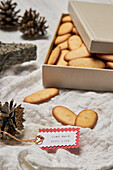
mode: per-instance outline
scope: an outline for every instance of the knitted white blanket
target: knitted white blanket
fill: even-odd
[[[45,16],[47,20],[49,26],[47,39],[43,39],[31,41],[25,40],[21,37],[21,32],[17,31],[12,32],[0,31],[0,40],[3,42],[29,43],[33,43],[37,45],[37,60],[24,63],[25,64],[18,65],[7,70],[2,73],[0,81],[0,100],[3,104],[5,101],[9,101],[13,98],[17,104],[21,104],[25,108],[25,112],[24,117],[26,120],[24,124],[25,128],[23,135],[23,139],[28,139],[35,138],[39,127],[44,127],[48,126],[50,127],[63,126],[56,121],[52,115],[52,108],[58,105],[61,105],[67,107],[74,112],[77,113],[81,110],[86,109],[91,109],[95,110],[98,114],[99,118],[97,124],[93,130],[87,128],[85,129],[81,128],[80,133],[79,148],[75,149],[71,149],[68,151],[63,149],[59,149],[54,153],[49,153],[40,149],[39,147],[34,144],[30,143],[18,144],[0,144],[0,169],[3,170],[9,169],[8,170],[22,169],[25,170],[32,169],[49,170],[52,168],[55,170],[65,169],[67,170],[72,169],[83,170],[93,170],[100,169],[104,170],[109,169],[113,169],[113,102],[113,92],[99,92],[76,90],[59,89],[61,94],[53,98],[47,102],[37,105],[22,102],[26,96],[44,88],[42,84],[42,64],[43,64],[48,50],[56,29],[61,13],[67,13],[68,0],[23,0],[16,0],[18,4],[18,9],[21,8],[21,14],[23,14],[25,10],[30,8],[35,9],[39,12],[41,16]],[[113,3],[113,0],[100,0],[100,2]],[[98,3],[98,0],[93,1]]]

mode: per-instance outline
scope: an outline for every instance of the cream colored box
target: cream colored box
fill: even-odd
[[[50,46],[47,56],[43,65],[42,66],[42,72],[43,86],[46,87],[51,87],[64,88],[79,89],[90,90],[109,91],[113,91],[113,70],[111,69],[101,69],[85,68],[81,68],[66,66],[48,65],[47,62],[51,53],[51,52],[54,47],[54,43],[57,33],[59,27],[61,23],[61,19],[60,19],[56,32],[53,38],[53,40]],[[65,16],[67,14],[63,14],[61,17]],[[77,24],[74,25],[77,27]]]
[[[83,40],[89,51],[93,53],[113,53],[113,4],[101,4],[97,3],[81,2],[73,0],[71,0],[69,1],[68,10],[70,15],[77,28],[77,29]]]

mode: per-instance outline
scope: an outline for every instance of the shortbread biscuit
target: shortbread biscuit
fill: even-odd
[[[85,46],[82,46],[77,49],[71,51],[65,55],[64,59],[67,61],[77,58],[86,57],[84,58],[91,56],[91,52],[90,54]]]
[[[108,62],[106,63],[108,67],[113,69],[113,62]]]
[[[102,69],[106,67],[105,63],[102,61],[98,59],[94,58],[75,58],[77,59],[70,60],[68,63],[69,66],[78,67],[94,68],[97,68]]]
[[[95,55],[101,59],[109,61],[113,61],[113,55],[105,54],[97,54]]]
[[[58,36],[57,36],[55,41],[55,45],[57,45],[67,40],[68,40],[68,38],[72,35],[70,34],[64,34],[66,35]]]
[[[29,103],[34,104],[38,104],[46,101],[59,94],[59,90],[55,88],[46,88],[48,89],[44,89],[40,91],[34,93],[26,97],[25,97],[23,101]]]
[[[82,43],[81,47],[86,47],[84,43]]]
[[[54,51],[52,51],[48,61],[47,64],[51,64],[54,65],[58,59],[59,55],[60,57],[61,48],[62,47],[58,46],[57,47],[52,50]]]
[[[77,115],[73,113],[75,112],[73,112],[67,108],[62,106],[57,106],[53,108],[52,113],[56,120],[64,125],[70,125],[74,126],[75,124],[75,122]]]
[[[69,16],[64,16],[61,21],[64,22],[71,22],[72,20],[70,16],[68,15]]]
[[[86,109],[88,110],[84,110],[79,113],[75,121],[75,125],[80,127],[87,128],[91,128],[91,129],[95,127],[93,126],[95,126],[98,119],[98,116],[96,112],[90,109]]]
[[[76,28],[74,27],[73,26],[72,33],[75,34],[79,35],[79,34]]]
[[[59,28],[58,33],[59,36],[62,35],[69,33],[71,33],[71,32],[73,28],[73,24],[71,22],[68,22],[61,24]]]
[[[63,41],[65,42],[59,44],[57,45],[61,47],[61,50],[67,49],[68,47],[67,41]]]
[[[71,51],[72,50],[79,48],[82,44],[82,41],[80,37],[81,36],[75,35],[74,35],[70,37],[67,42],[68,43],[68,47]]]
[[[68,65],[68,61],[67,63],[64,59],[65,54],[70,51],[68,50],[62,50],[57,63],[56,65],[63,66],[67,66]]]

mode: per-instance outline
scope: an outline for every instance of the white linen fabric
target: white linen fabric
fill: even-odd
[[[52,115],[52,108],[56,106],[61,105],[67,107],[75,113],[79,113],[80,110],[87,109],[91,109],[95,110],[98,114],[98,120],[97,124],[93,130],[87,128],[85,129],[81,128],[80,132],[79,147],[80,148],[67,150],[63,149],[59,149],[54,151],[49,151],[50,153],[46,151],[41,149],[33,143],[7,144],[0,144],[0,170],[13,170],[17,169],[22,170],[30,170],[34,169],[41,170],[52,170],[50,169],[59,170],[72,170],[70,169],[79,170],[91,170],[103,169],[101,170],[113,169],[113,101],[113,92],[100,92],[66,89],[59,89],[61,94],[44,103],[36,105],[23,102],[23,99],[28,95],[40,90],[44,89],[42,82],[42,64],[43,64],[48,50],[56,29],[59,20],[62,13],[68,13],[68,0],[21,0],[17,1],[18,5],[17,8],[21,10],[20,14],[23,14],[25,10],[30,8],[35,9],[39,12],[41,16],[45,16],[47,20],[49,27],[48,31],[48,35],[46,39],[32,40],[25,40],[21,37],[22,33],[18,31],[9,32],[0,30],[0,41],[4,42],[27,43],[33,43],[37,45],[37,60],[28,62],[12,67],[5,71],[0,75],[0,100],[3,104],[5,101],[9,101],[13,98],[17,104],[21,104],[25,108],[25,112],[24,117],[26,120],[24,124],[25,128],[22,139],[28,139],[35,138],[38,131],[39,127],[44,127],[48,126],[50,127],[63,126],[56,121]],[[113,0],[100,0],[101,3],[113,3]],[[100,2],[97,0],[93,1],[89,0],[91,2]]]

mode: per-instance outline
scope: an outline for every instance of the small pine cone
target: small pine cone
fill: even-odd
[[[37,10],[32,10],[30,7],[29,11],[26,10],[20,22],[19,30],[25,35],[23,36],[29,37],[29,38],[33,37],[37,38],[46,34],[47,31],[45,30],[49,27],[47,26],[45,26],[45,25],[47,21],[46,22],[45,17],[40,17],[38,12],[37,14],[36,11]]]
[[[15,9],[17,5],[17,3],[12,3],[12,0],[8,0],[4,2],[2,1],[1,0],[0,9],[0,28],[4,29],[5,28],[16,28],[19,24],[19,17],[21,16],[16,15],[21,11],[19,10],[15,11]]]
[[[23,118],[24,110],[23,112],[24,108],[22,107],[20,106],[22,105],[20,105],[16,107],[16,103],[14,106],[13,103],[13,98],[10,102],[10,104],[7,102],[6,101],[4,105],[3,106],[0,101],[0,105],[0,130],[3,131],[7,132],[14,136],[17,135],[19,135],[21,130],[23,130],[24,126],[23,127],[23,123],[25,120]],[[2,139],[6,139],[4,138],[8,139],[9,137],[1,132],[0,134],[0,138]]]

